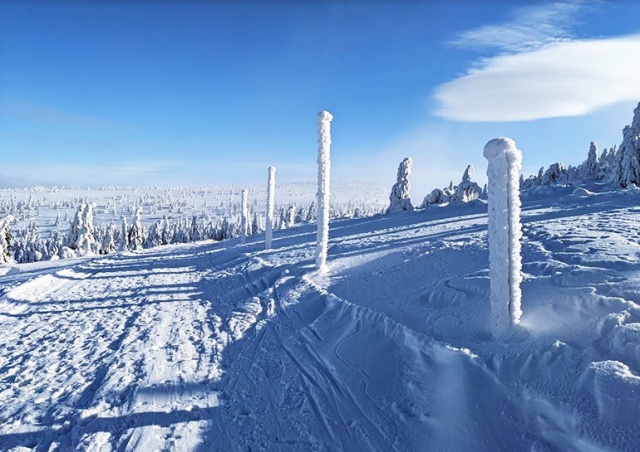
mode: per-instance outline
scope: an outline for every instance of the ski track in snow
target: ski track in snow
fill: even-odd
[[[637,225],[640,219],[638,192],[597,193],[582,201],[559,189],[555,194],[523,199],[523,315],[521,325],[505,338],[491,339],[490,329],[486,206],[481,203],[331,223],[328,273],[318,273],[313,264],[315,228],[312,224],[274,233],[274,249],[264,251],[263,237],[249,237],[243,247],[236,241],[171,246],[104,257],[14,266],[0,281],[0,450],[234,450],[633,450],[640,439],[640,309]]]

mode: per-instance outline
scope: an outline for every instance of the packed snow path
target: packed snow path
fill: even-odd
[[[490,338],[486,205],[453,206],[363,219],[332,222],[328,274],[318,274],[314,267],[315,226],[309,225],[275,233],[273,250],[264,251],[262,237],[249,237],[245,247],[235,241],[167,247],[100,258],[0,267],[0,300],[0,449],[82,450],[636,450],[640,439],[640,274],[638,234],[640,196],[637,191],[593,194],[560,189],[550,195],[523,199],[523,325],[500,340]]]

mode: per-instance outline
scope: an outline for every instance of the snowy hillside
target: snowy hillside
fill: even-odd
[[[315,224],[274,232],[273,250],[264,251],[264,235],[250,236],[242,247],[237,240],[165,246],[132,253],[0,267],[0,451],[27,447],[39,450],[427,450],[450,451],[473,450],[636,450],[640,441],[640,276],[638,235],[640,190],[610,191],[594,183],[588,190],[560,187],[523,198],[523,321],[514,333],[498,340],[490,336],[486,203],[480,202],[331,222],[328,273],[319,275],[314,267]]]

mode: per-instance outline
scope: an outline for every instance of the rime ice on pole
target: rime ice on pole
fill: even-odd
[[[246,240],[248,225],[248,193],[247,189],[243,189],[242,192],[241,216],[241,244],[245,244]]]
[[[275,174],[276,168],[272,166],[268,170],[268,184],[266,212],[265,242],[265,249],[271,249],[272,245],[273,223],[275,188]]]
[[[330,147],[331,143],[330,126],[333,116],[327,111],[323,111],[317,114],[318,132],[318,186],[317,199],[318,207],[317,230],[316,266],[323,270],[326,266],[329,232],[330,185]]]
[[[488,201],[490,277],[492,329],[494,335],[499,335],[507,330],[511,324],[518,324],[522,315],[521,304],[521,245],[520,241],[522,236],[520,217],[519,176],[522,164],[522,152],[517,149],[514,141],[508,138],[497,138],[488,142],[484,149],[484,155],[488,161]]]

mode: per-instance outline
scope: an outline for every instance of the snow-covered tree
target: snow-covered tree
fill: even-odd
[[[143,249],[142,245],[143,243],[143,229],[141,221],[142,210],[139,206],[135,210],[135,212],[132,226],[129,230],[129,240],[128,238],[129,246],[131,251],[138,251]]]
[[[555,163],[551,165],[544,173],[542,177],[541,184],[544,185],[551,185],[556,184],[561,181],[566,172],[565,166],[561,163]]]
[[[520,217],[519,176],[522,164],[522,153],[517,148],[513,140],[506,138],[498,138],[488,142],[484,149],[484,155],[488,161],[488,226],[489,248],[492,331],[499,336],[513,324],[518,324],[522,314],[520,284],[522,280],[521,245],[520,241],[522,236]]]
[[[274,211],[275,191],[275,174],[276,168],[272,166],[268,170],[268,182],[267,193],[266,214],[265,237],[265,249],[271,249],[272,245],[273,231]]]
[[[9,229],[9,225],[13,220],[13,215],[8,215],[1,219],[0,220],[0,264],[3,263],[11,262],[12,258],[11,256],[12,244],[12,236]]]
[[[589,150],[588,157],[581,169],[581,175],[584,180],[595,180],[599,178],[600,170],[600,164],[597,153],[598,151],[596,143],[591,141]]]
[[[318,190],[317,195],[318,211],[316,257],[316,266],[320,269],[326,268],[326,264],[328,248],[329,230],[330,202],[330,154],[331,138],[330,127],[333,116],[327,111],[323,111],[317,114],[318,132],[318,155],[317,159],[318,167]]]
[[[118,250],[123,251],[129,250],[129,231],[126,218],[123,214],[121,217],[121,231],[118,242]]]
[[[100,254],[110,254],[115,252],[116,248],[115,239],[115,235],[116,227],[114,223],[110,223],[107,227],[101,245]]]
[[[289,205],[284,215],[284,223],[286,228],[288,228],[294,225],[295,223],[295,206],[291,204],[292,205]]]
[[[412,211],[413,209],[410,198],[410,183],[409,178],[412,168],[412,158],[406,157],[399,165],[397,173],[397,181],[393,186],[389,197],[390,203],[386,213],[398,212],[407,210]]]
[[[93,222],[93,210],[95,207],[95,203],[89,202],[91,203],[85,203],[82,212],[82,220],[80,228],[78,230],[79,234],[76,242],[75,243],[75,248],[78,255],[88,255],[96,253],[96,243]]]
[[[67,246],[73,249],[77,249],[77,246],[81,232],[83,228],[84,216],[84,211],[86,206],[84,203],[80,203],[72,221],[70,227],[69,235],[67,241]]]
[[[623,187],[633,184],[640,187],[640,102],[634,110],[634,115],[631,126],[626,126],[623,130],[623,141],[619,148],[620,156],[618,160],[620,163],[615,181]]]
[[[472,165],[468,165],[468,166],[463,175],[461,183],[455,188],[455,192],[454,199],[458,201],[469,202],[479,198],[482,194],[482,190],[478,184],[471,181],[471,177],[474,169]]]

